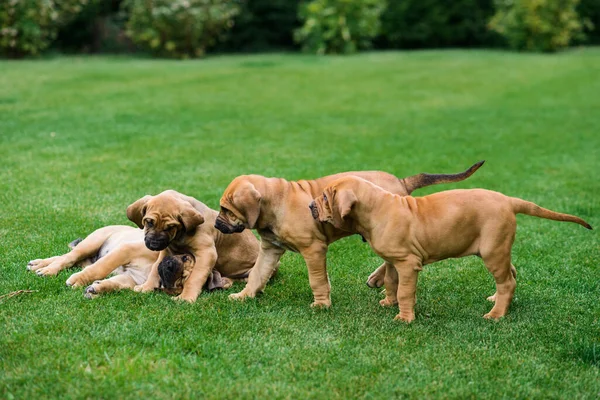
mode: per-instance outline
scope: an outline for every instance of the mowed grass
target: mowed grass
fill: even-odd
[[[45,279],[25,270],[28,260],[64,253],[70,241],[108,224],[128,224],[125,207],[142,196],[171,188],[193,196],[215,209],[225,187],[237,175],[251,173],[295,179],[312,178],[347,170],[383,170],[402,176],[423,172],[457,172],[484,158],[487,163],[468,181],[419,190],[415,196],[452,188],[482,187],[529,200],[553,210],[575,214],[600,228],[600,48],[549,55],[532,55],[485,51],[439,51],[374,53],[348,57],[316,57],[297,55],[226,56],[185,62],[103,57],[0,62],[0,295],[25,288],[36,292],[0,300],[0,398],[443,398],[597,398],[600,394],[600,280],[598,231],[588,231],[577,225],[521,216],[512,258],[518,270],[516,295],[508,315],[497,323],[481,318],[492,306],[484,299],[494,292],[494,281],[479,259],[472,257],[431,264],[420,274],[415,322],[410,325],[392,321],[398,310],[380,308],[381,291],[366,287],[366,278],[381,262],[356,235],[331,245],[328,258],[333,305],[329,310],[313,310],[305,263],[297,253],[284,255],[279,273],[260,298],[242,303],[230,302],[227,295],[244,287],[238,283],[231,291],[202,294],[196,304],[178,304],[163,294],[115,293],[90,301],[64,283],[73,270]]]

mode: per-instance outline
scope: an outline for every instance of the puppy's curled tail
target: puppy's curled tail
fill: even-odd
[[[539,206],[534,203],[517,198],[511,197],[512,207],[515,214],[519,213],[551,220],[573,222],[581,225],[588,229],[592,230],[592,226],[582,219],[578,217],[571,215],[552,211]]]
[[[484,164],[485,160],[482,160],[473,165],[465,171],[455,174],[434,174],[422,173],[404,178],[402,181],[409,195],[415,190],[424,187],[437,184],[446,183],[458,182],[466,179],[473,174]]]

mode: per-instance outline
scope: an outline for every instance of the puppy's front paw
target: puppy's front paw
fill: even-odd
[[[141,284],[143,285],[136,285],[133,290],[136,292],[145,293],[153,291],[154,289],[153,285]]]
[[[35,271],[43,266],[41,263],[42,259],[36,259],[28,262],[26,269],[30,271]]]
[[[316,300],[311,304],[311,308],[318,308],[320,309],[325,308],[329,308],[331,305],[331,300],[327,299],[328,300]]]
[[[229,295],[229,299],[231,300],[242,301],[247,300],[245,299],[250,298],[255,297],[250,295],[244,290],[243,290],[240,292]]]
[[[92,299],[98,296],[98,292],[95,287],[96,283],[94,283],[86,288],[84,292],[84,297],[91,300]]]
[[[393,299],[386,298],[384,299],[379,301],[379,304],[384,307],[386,307],[393,306],[397,304],[397,300]]]
[[[197,296],[184,295],[183,293],[179,295],[171,298],[175,301],[182,302],[193,303],[196,301],[197,297]]]
[[[491,311],[483,316],[483,318],[497,321],[504,315],[499,315]]]
[[[395,316],[394,320],[399,320],[407,323],[411,323],[415,318],[414,313],[400,313]]]
[[[60,269],[58,268],[52,267],[51,265],[46,267],[40,268],[35,271],[38,276],[53,276],[57,275],[60,271]]]
[[[222,278],[223,289],[225,290],[231,288],[233,284],[233,280],[229,278],[223,277],[225,278]]]
[[[88,283],[83,276],[81,272],[80,272],[72,274],[67,280],[65,285],[75,288],[83,286]]]

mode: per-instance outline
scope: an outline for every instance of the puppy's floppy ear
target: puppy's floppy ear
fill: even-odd
[[[248,228],[253,229],[255,226],[260,214],[261,202],[261,195],[251,183],[246,188],[236,193],[234,201],[237,207],[245,216]]]
[[[343,190],[337,191],[336,195],[336,199],[335,201],[337,205],[340,216],[342,220],[351,212],[352,208],[355,204],[357,202],[357,198],[353,191],[345,189],[347,190]]]
[[[179,220],[183,226],[183,228],[186,232],[195,230],[194,229],[198,226],[202,224],[205,220],[202,214],[187,202],[182,201],[182,205],[180,211]]]
[[[142,221],[145,215],[146,211],[146,207],[148,202],[153,196],[147,195],[133,203],[127,207],[127,215],[128,219],[135,223],[139,228],[143,228],[143,224]]]

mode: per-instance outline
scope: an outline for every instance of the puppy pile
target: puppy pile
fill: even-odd
[[[70,276],[66,283],[73,287],[87,286],[84,295],[90,299],[104,292],[127,289],[143,292],[161,290],[177,295],[176,299],[194,302],[203,290],[228,289],[235,280],[248,281],[241,292],[229,295],[233,299],[242,300],[260,293],[277,270],[281,256],[288,250],[302,254],[307,266],[310,284],[314,297],[311,307],[327,307],[331,306],[330,287],[326,266],[328,244],[353,234],[360,234],[385,262],[368,277],[367,284],[372,287],[385,286],[386,298],[379,303],[383,306],[399,305],[399,314],[394,318],[407,322],[413,321],[418,273],[424,265],[445,259],[475,255],[481,258],[496,281],[496,293],[487,299],[496,303],[485,318],[498,319],[506,314],[516,287],[516,269],[511,263],[511,251],[516,229],[516,214],[520,213],[558,221],[574,222],[592,230],[589,224],[577,217],[548,210],[526,201],[483,189],[446,191],[418,198],[409,195],[415,190],[429,185],[461,181],[472,175],[484,162],[479,162],[460,174],[420,174],[401,179],[381,171],[346,172],[313,180],[290,181],[254,175],[236,177],[226,189],[220,201],[220,212],[213,210],[194,198],[171,190],[139,199],[127,208],[127,217],[141,229],[128,226],[108,226],[97,230],[83,240],[72,243],[70,252],[65,255],[30,261],[27,268],[43,276],[55,275],[63,269],[80,264],[84,269]],[[260,242],[249,230],[254,228],[260,236]]]

